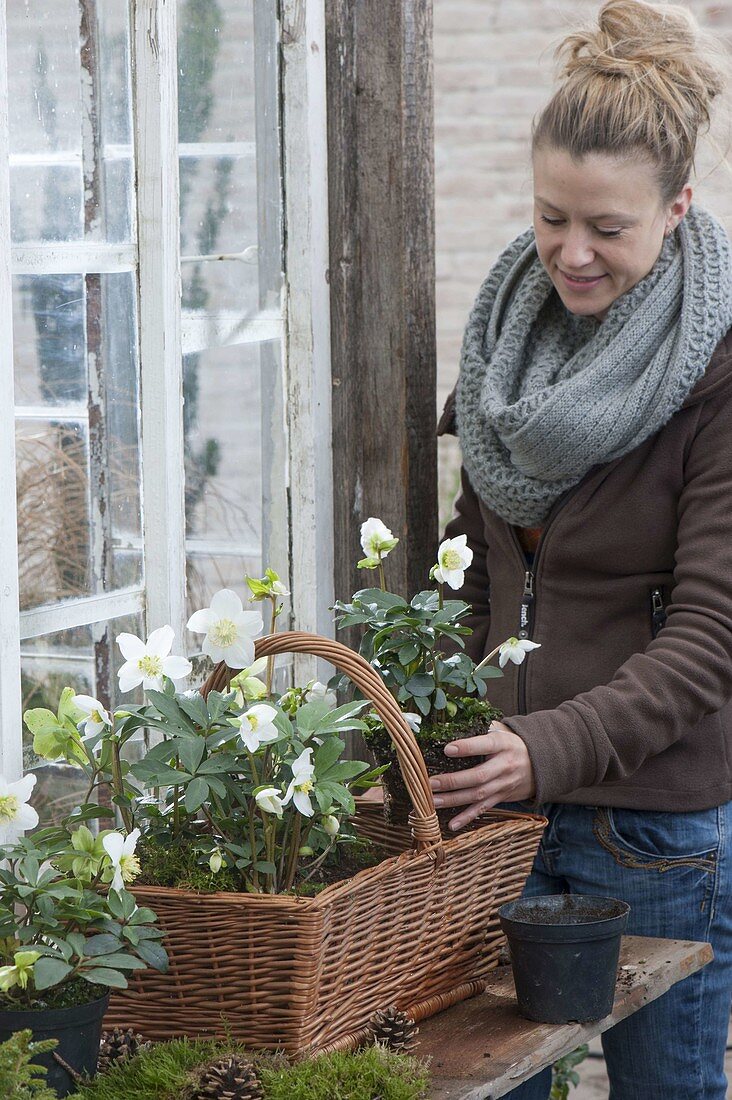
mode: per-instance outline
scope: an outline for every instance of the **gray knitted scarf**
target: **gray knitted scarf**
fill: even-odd
[[[521,234],[502,254],[480,290],[465,331],[456,406],[458,431],[466,470],[479,497],[508,522],[523,526],[540,526],[556,499],[578,482],[591,467],[626,454],[662,427],[679,407],[705,371],[717,343],[732,325],[732,255],[726,231],[708,212],[692,207],[674,234],[666,239],[652,272],[614,302],[603,322],[571,314],[563,305],[537,255],[533,229]]]

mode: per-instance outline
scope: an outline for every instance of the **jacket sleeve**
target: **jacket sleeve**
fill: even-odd
[[[462,468],[461,475],[462,491],[456,502],[456,515],[446,526],[444,538],[453,538],[461,534],[467,535],[467,544],[473,552],[472,563],[465,572],[465,584],[455,596],[472,605],[472,612],[460,622],[473,630],[473,635],[464,638],[466,652],[477,663],[483,658],[490,624],[490,586],[487,572],[485,532],[479,502],[466,472]],[[459,648],[446,642],[443,647],[446,654]]]
[[[505,723],[526,742],[535,773],[537,803],[551,801],[580,788],[622,779],[634,773],[646,759],[662,752],[706,716],[716,712],[732,698],[732,446],[732,397],[717,401],[714,414],[698,428],[688,452],[683,485],[678,504],[677,546],[673,587],[664,628],[643,652],[633,654],[617,671],[611,681],[580,694],[553,709],[505,718]]]

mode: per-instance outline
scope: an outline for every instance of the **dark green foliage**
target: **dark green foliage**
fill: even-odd
[[[395,1054],[378,1047],[370,1047],[354,1054],[336,1053],[291,1065],[280,1055],[249,1055],[263,1084],[265,1100],[372,1100],[377,1096],[384,1100],[419,1100],[425,1096],[429,1075],[426,1064],[414,1058]],[[79,1089],[78,1100],[119,1100],[123,1097],[133,1097],[137,1100],[179,1100],[187,1095],[199,1079],[202,1067],[228,1054],[247,1055],[243,1048],[234,1043],[202,1040],[177,1040],[159,1044]]]
[[[574,1068],[586,1059],[589,1052],[588,1044],[584,1044],[573,1052],[558,1060],[553,1067],[552,1086],[549,1100],[568,1100],[570,1085],[576,1087],[580,1081],[580,1077]]]
[[[31,1063],[31,1058],[40,1053],[45,1053],[56,1047],[56,1040],[47,1040],[43,1042],[33,1042],[31,1030],[25,1030],[13,1034],[10,1039],[0,1045],[0,1095],[3,1100],[56,1100],[56,1093],[45,1084],[46,1068]]]

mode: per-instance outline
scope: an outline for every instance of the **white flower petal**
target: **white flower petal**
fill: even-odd
[[[268,659],[267,657],[263,657],[256,660],[245,670],[248,676],[255,677],[266,670]]]
[[[248,709],[246,714],[254,717],[257,723],[262,725],[267,724],[271,724],[278,715],[276,709],[266,704],[256,704]]]
[[[222,589],[215,593],[210,602],[210,609],[216,619],[234,619],[242,613],[243,609],[243,605],[241,599],[233,590],[227,589]]]
[[[37,777],[35,773],[29,772],[19,780],[9,785],[8,790],[15,794],[19,801],[27,802],[31,796],[34,787],[37,781]]]
[[[89,714],[96,709],[102,710],[101,705],[95,698],[85,695],[75,695],[72,700],[74,705],[87,714]]]
[[[309,796],[306,792],[294,790],[294,803],[299,812],[305,816],[312,817],[314,812]]]
[[[143,676],[136,664],[131,661],[123,665],[118,671],[119,688],[122,693],[128,692],[139,686],[143,681]]]
[[[165,657],[170,653],[175,635],[173,628],[168,624],[158,628],[151,633],[146,644],[146,652],[151,655],[161,657]]]
[[[105,850],[114,865],[118,865],[123,854],[125,839],[119,832],[111,832],[103,838],[102,842]]]
[[[255,653],[254,644],[249,637],[240,637],[231,645],[225,648],[221,648],[222,658],[229,668],[241,669],[246,667],[252,663]]]
[[[464,572],[461,570],[446,570],[444,573],[445,580],[450,587],[454,590],[460,589],[464,584]]]
[[[18,829],[25,831],[35,828],[39,823],[39,816],[36,810],[28,804],[24,804],[19,807],[14,823]]]
[[[140,828],[135,828],[132,832],[128,834],[124,841],[122,855],[127,856],[134,854],[140,835]]]
[[[239,632],[252,637],[259,633],[263,628],[263,619],[260,613],[255,610],[248,610],[246,611],[241,611],[235,618],[236,625]]]
[[[163,683],[163,679],[162,674],[158,676],[144,676],[142,682],[143,691],[148,691],[153,690],[158,691],[162,691],[164,686]]]
[[[141,639],[134,635],[127,633],[121,633],[116,639],[119,648],[126,661],[134,661],[138,660],[145,655],[146,651],[145,643]]]
[[[200,633],[207,633],[217,618],[208,607],[197,611],[192,614],[187,623],[187,628],[193,632]]]
[[[162,666],[163,674],[171,679],[181,679],[186,677],[192,672],[192,663],[184,657],[171,655],[164,658],[162,662]]]

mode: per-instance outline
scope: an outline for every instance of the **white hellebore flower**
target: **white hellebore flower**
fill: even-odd
[[[37,779],[36,774],[30,773],[19,780],[14,782],[8,782],[0,775],[0,842],[5,842],[10,832],[19,832],[34,828],[39,823],[39,817],[35,809],[27,804],[30,798]]]
[[[241,739],[250,753],[255,753],[261,745],[275,741],[279,736],[279,732],[273,723],[277,713],[274,708],[266,704],[258,704],[251,707],[242,715],[240,733]]]
[[[306,689],[308,700],[312,701],[317,700],[321,700],[325,702],[331,710],[337,707],[337,697],[335,691],[328,689],[326,685],[316,680],[310,681]]]
[[[338,834],[340,826],[339,819],[334,815],[330,814],[323,817],[321,821],[322,827],[328,836],[334,837]]]
[[[133,634],[121,633],[116,640],[125,661],[118,673],[120,691],[127,692],[141,685],[144,690],[152,689],[163,690],[163,676],[175,680],[188,676],[192,670],[192,664],[184,657],[170,655],[175,633],[170,625],[166,625],[153,631],[145,643]]]
[[[464,583],[464,570],[471,564],[473,557],[473,552],[467,545],[467,536],[463,534],[451,539],[444,540],[439,547],[437,564],[433,571],[434,578],[441,584],[447,583],[454,590],[461,588]]]
[[[140,830],[137,828],[125,837],[120,833],[112,832],[105,836],[102,841],[105,850],[110,859],[114,873],[111,884],[111,888],[117,891],[123,890],[126,883],[132,882],[141,870],[139,860],[135,853],[136,844],[140,836]]]
[[[240,669],[254,663],[254,638],[263,628],[263,619],[258,611],[244,611],[240,597],[232,590],[222,589],[212,597],[210,607],[196,612],[189,618],[187,626],[190,631],[206,635],[201,648],[215,663],[224,661],[228,667]]]
[[[292,764],[293,777],[288,787],[282,805],[287,805],[293,798],[297,810],[305,816],[311,817],[314,813],[309,794],[313,787],[314,766],[310,760],[313,750],[307,747]]]
[[[376,559],[385,557],[397,544],[398,540],[379,518],[370,517],[361,525],[361,544],[363,551],[367,558]]]
[[[403,712],[402,716],[414,733],[419,733],[422,720],[422,715],[415,712]]]
[[[509,660],[513,663],[519,665],[524,661],[527,652],[540,647],[541,644],[527,640],[511,637],[499,647],[499,665],[502,669],[507,664]]]
[[[72,701],[86,716],[78,723],[77,727],[84,736],[92,737],[103,732],[105,727],[112,728],[112,719],[100,702],[92,697],[84,695],[75,695]]]
[[[281,818],[283,814],[284,805],[280,791],[274,787],[266,787],[256,793],[255,798],[258,807],[264,812],[269,814],[273,814]]]

